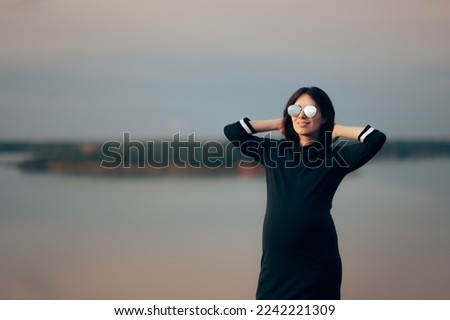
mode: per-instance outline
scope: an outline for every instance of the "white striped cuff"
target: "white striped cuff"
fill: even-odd
[[[364,129],[360,134],[358,138],[360,142],[364,142],[364,141],[375,129],[369,125],[364,128]]]
[[[248,118],[244,118],[239,121],[240,124],[248,134],[252,134],[256,132],[255,131],[252,126],[251,126],[249,122],[250,120]]]

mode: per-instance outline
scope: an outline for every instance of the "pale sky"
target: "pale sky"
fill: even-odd
[[[335,1],[301,0],[108,0],[0,0],[0,139],[107,139],[121,137],[123,132],[129,132],[136,138],[168,137],[180,131],[186,135],[193,132],[199,137],[223,138],[223,125],[247,116],[253,119],[279,118],[288,97],[300,86],[318,85],[330,95],[337,113],[336,121],[343,124],[364,126],[369,123],[385,132],[391,138],[450,138],[450,25],[450,2],[446,0],[382,0],[378,1],[346,0]]]

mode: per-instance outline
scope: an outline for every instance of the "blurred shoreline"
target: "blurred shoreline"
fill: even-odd
[[[136,141],[130,141],[107,146],[105,142],[92,141],[72,142],[35,142],[13,141],[0,141],[0,155],[4,158],[2,162],[26,172],[43,172],[72,173],[94,175],[136,175],[159,176],[190,176],[229,175],[257,176],[264,174],[264,169],[253,162],[243,155],[227,141],[208,140],[198,141],[178,141],[176,146],[173,141],[160,140],[147,143]],[[388,160],[395,161],[410,159],[450,158],[450,140],[393,140],[387,142],[374,159],[378,161]]]

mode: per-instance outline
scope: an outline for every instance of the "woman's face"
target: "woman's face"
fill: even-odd
[[[324,123],[324,119],[316,103],[310,96],[310,95],[305,93],[298,98],[295,103],[303,108],[308,105],[312,105],[316,107],[317,111],[314,117],[309,118],[305,116],[303,109],[298,116],[292,116],[293,127],[299,136],[306,136],[311,139],[317,139],[320,129],[321,125]]]

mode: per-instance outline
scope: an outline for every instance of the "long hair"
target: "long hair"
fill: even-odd
[[[312,86],[313,87],[303,87],[294,92],[287,102],[283,112],[284,124],[284,132],[285,138],[289,141],[293,141],[295,146],[300,144],[298,133],[294,129],[291,117],[287,112],[288,107],[296,102],[299,97],[304,94],[308,94],[316,103],[316,107],[320,110],[325,121],[325,123],[321,125],[320,131],[318,137],[318,141],[327,149],[331,147],[332,139],[332,134],[335,118],[335,111],[331,100],[327,94],[320,88]]]

